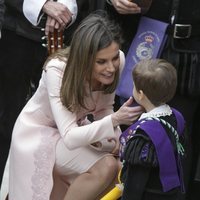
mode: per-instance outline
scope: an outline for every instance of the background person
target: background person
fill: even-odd
[[[42,67],[47,57],[47,49],[42,46],[43,41],[40,39],[46,34],[40,29],[43,28],[50,29],[54,25],[46,22],[46,15],[48,15],[51,20],[55,25],[64,27],[74,22],[76,15],[76,3],[74,0],[70,0],[66,2],[62,1],[64,4],[49,1],[13,0],[4,0],[5,8],[5,12],[3,24],[1,32],[2,33],[2,37],[0,41],[0,96],[0,144],[1,148],[0,157],[0,186],[3,174],[3,173],[9,150],[11,137],[13,126],[17,117],[27,101],[35,90],[37,88],[38,82],[41,76]],[[24,7],[24,11],[27,17],[30,15],[35,19],[37,15],[43,14],[43,18],[39,21],[35,20],[35,26],[32,25],[25,17],[23,12],[23,3],[28,5]],[[65,18],[65,24],[59,25],[60,24],[59,20]],[[26,12],[27,7],[31,13]]]

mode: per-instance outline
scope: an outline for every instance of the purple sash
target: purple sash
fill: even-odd
[[[126,143],[133,134],[133,131],[138,127],[136,126],[140,125],[139,128],[145,131],[145,133],[149,136],[155,147],[156,152],[158,160],[160,172],[160,178],[163,189],[164,192],[168,191],[176,187],[181,186],[184,191],[184,186],[182,172],[182,167],[180,163],[180,157],[175,154],[173,146],[167,134],[161,123],[155,120],[152,120],[141,123],[142,119],[131,126],[121,134],[120,139],[121,147],[121,155],[123,158],[123,147],[124,149]],[[175,114],[177,121],[177,131],[180,136],[183,132],[184,128],[184,124],[185,122],[183,117],[179,112],[174,109],[172,109],[174,114]]]
[[[125,65],[120,78],[118,86],[116,92],[117,95],[127,99],[128,98],[133,95],[132,94],[133,88],[132,71],[134,67],[134,65],[140,61],[140,60],[145,59],[155,58],[159,57],[163,47],[166,40],[166,34],[165,34],[168,24],[160,21],[145,17],[141,17],[140,23],[136,34],[132,42],[127,55]]]

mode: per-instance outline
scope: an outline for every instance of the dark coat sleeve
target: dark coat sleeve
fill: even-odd
[[[4,0],[0,0],[0,30],[1,30],[4,17],[4,13],[5,9]]]
[[[126,176],[124,185],[124,189],[121,200],[141,200],[146,186],[151,168],[147,168],[143,166],[140,166],[128,164],[126,170]]]
[[[5,6],[8,6],[14,10],[18,12],[23,13],[23,4],[24,0],[4,0]]]
[[[121,179],[124,184],[124,189],[121,200],[141,200],[144,193],[149,176],[152,167],[156,167],[158,164],[157,158],[154,147],[148,136],[141,134],[135,134],[135,136],[129,140],[125,149],[124,156],[124,166],[123,164]]]

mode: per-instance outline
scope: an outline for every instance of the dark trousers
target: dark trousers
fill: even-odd
[[[183,164],[184,172],[183,170],[185,180],[186,194],[180,195],[182,196],[178,198],[181,200],[194,200],[190,198],[190,197],[194,192],[191,187],[193,183],[194,177],[194,169],[196,165],[195,163],[196,157],[195,152],[198,147],[199,150],[199,146],[197,147],[195,139],[197,136],[200,140],[199,134],[200,135],[199,131],[197,128],[197,124],[200,122],[197,116],[198,116],[198,112],[200,112],[200,97],[189,97],[180,95],[176,95],[170,103],[169,102],[170,106],[177,108],[183,115],[186,121],[187,132],[186,137],[187,142],[186,157]],[[200,196],[197,197],[200,198]]]
[[[41,74],[43,64],[47,56],[47,52],[45,48],[41,46],[41,42],[36,42],[21,36],[17,35],[15,32],[7,30],[2,30],[2,37],[0,40],[0,185],[1,183],[4,169],[7,158],[9,151],[12,132],[13,127],[17,117],[24,106],[28,99],[32,94],[33,87],[37,87]]]

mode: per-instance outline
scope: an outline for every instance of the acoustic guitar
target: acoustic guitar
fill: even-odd
[[[51,31],[48,35],[47,46],[49,55],[53,53],[57,50],[63,48],[64,44],[63,46],[63,31],[60,31],[56,29],[55,28],[52,34]]]
[[[61,31],[56,29],[55,28],[53,32],[49,32],[48,36],[46,36],[42,37],[42,40],[45,40],[45,43],[41,44],[48,49],[48,54],[50,55],[59,49],[63,48],[64,46],[64,38],[63,31]]]

